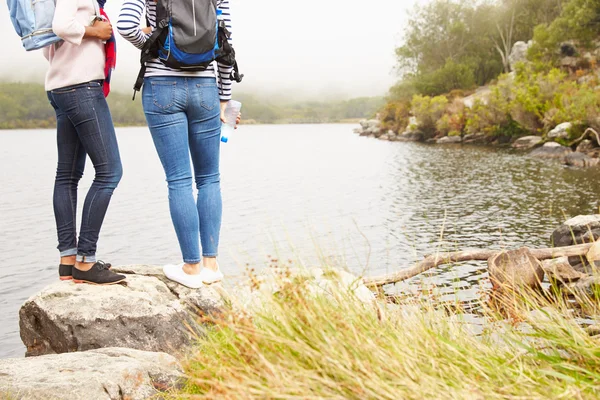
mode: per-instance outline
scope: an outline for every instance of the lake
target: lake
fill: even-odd
[[[509,151],[473,146],[443,146],[377,141],[352,134],[353,125],[242,126],[228,144],[222,145],[222,179],[224,207],[220,265],[230,280],[243,275],[247,267],[262,268],[275,258],[309,266],[325,263],[372,275],[396,271],[433,251],[469,248],[499,248],[526,245],[547,247],[552,229],[571,216],[599,212],[600,169],[576,170]],[[23,356],[25,351],[18,334],[18,310],[24,300],[57,279],[58,256],[52,204],[53,181],[56,165],[55,132],[50,130],[0,131],[0,255],[0,358]],[[121,128],[117,130],[125,175],[114,196],[100,237],[98,257],[115,265],[136,264],[160,264],[181,262],[179,250],[169,215],[164,175],[147,128]],[[486,276],[486,264],[476,262],[437,269],[435,280],[450,296],[457,287],[463,299],[475,299]],[[93,176],[93,166],[88,162],[86,175],[80,186],[80,204]]]

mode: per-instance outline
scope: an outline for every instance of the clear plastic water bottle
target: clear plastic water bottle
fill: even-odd
[[[227,104],[225,111],[225,116],[226,122],[222,124],[221,133],[221,140],[223,143],[227,143],[231,137],[235,129],[236,125],[236,121],[242,107],[242,103],[238,102],[239,101],[230,100]]]

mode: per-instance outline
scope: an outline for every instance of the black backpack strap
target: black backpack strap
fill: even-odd
[[[140,91],[143,85],[146,69],[146,64],[150,59],[156,58],[155,50],[155,45],[159,37],[163,32],[168,25],[168,20],[165,19],[159,22],[153,32],[151,36],[147,39],[142,48],[140,60],[141,66],[138,76],[134,85],[134,89],[133,100],[135,100],[136,93]]]
[[[231,79],[238,83],[241,83],[243,79],[244,75],[239,73],[239,68],[236,60],[235,62],[234,60],[233,70],[231,74]]]

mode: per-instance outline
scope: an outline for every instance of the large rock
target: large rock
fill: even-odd
[[[8,399],[39,400],[77,400],[81,399],[106,400],[126,399],[133,400],[141,400],[153,398],[172,387],[177,386],[183,375],[175,358],[165,353],[153,353],[121,348],[107,348],[85,352],[27,358],[0,360],[0,397],[6,395]]]
[[[467,108],[472,108],[476,102],[486,105],[489,103],[489,99],[492,92],[490,88],[486,86],[487,87],[481,87],[477,89],[475,93],[460,100]]]
[[[563,161],[566,165],[575,167],[579,168],[583,168],[595,166],[600,163],[600,159],[591,157],[583,153],[578,152],[574,152],[566,155]]]
[[[589,264],[589,265],[593,265],[596,266],[600,261],[600,241],[596,241],[592,246],[586,255],[586,259]]]
[[[468,144],[482,143],[486,143],[490,141],[490,137],[482,133],[477,133],[475,134],[468,134],[463,137],[463,143]]]
[[[567,221],[559,227],[552,233],[551,240],[554,247],[561,247],[594,242],[600,237],[600,215],[581,215]]]
[[[371,120],[360,120],[361,130],[357,131],[362,136],[379,136],[382,134],[381,129],[381,122],[375,118]]]
[[[421,142],[424,140],[424,136],[421,132],[417,132],[407,131],[396,137],[397,142],[398,141],[407,142]]]
[[[594,297],[600,294],[600,275],[593,276],[588,276],[576,282],[565,285],[569,293],[579,296]]]
[[[539,136],[523,136],[525,137],[521,137],[514,141],[512,145],[513,148],[518,149],[531,149],[539,145],[544,140]]]
[[[509,56],[509,60],[511,71],[514,71],[517,63],[522,62],[527,62],[527,53],[529,49],[532,44],[532,40],[528,43],[521,41],[519,41],[514,44]]]
[[[158,267],[139,266],[128,268],[114,268],[120,272],[138,273],[128,274],[126,284],[109,286],[78,285],[71,282],[57,282],[27,300],[20,310],[20,328],[21,338],[26,347],[28,356],[81,351],[110,347],[121,347],[178,354],[193,343],[194,336],[202,332],[202,327],[198,322],[198,314],[219,312],[223,305],[222,297],[213,287],[204,287],[196,292],[166,280]]]
[[[592,151],[597,148],[596,147],[594,143],[594,142],[588,139],[584,139],[578,146],[577,145],[576,152],[585,153]]]
[[[542,268],[550,280],[559,283],[568,283],[575,282],[586,277],[586,274],[580,272],[574,269],[569,262],[568,256],[556,259],[552,259],[542,262]]]
[[[567,56],[569,57],[563,57],[560,61],[561,67],[565,68],[574,69],[578,68],[579,60],[577,57],[571,57]]]
[[[538,157],[536,158],[550,159],[563,160],[569,154],[573,152],[569,147],[561,146],[560,144],[553,142],[547,142],[543,146],[536,149],[531,152],[531,156]]]
[[[505,251],[497,254],[488,260],[488,269],[491,281],[495,289],[517,289],[525,287],[535,288],[539,287],[544,277],[544,271],[540,262],[533,256],[528,248],[522,248],[517,250]]]
[[[437,145],[438,144],[458,144],[462,142],[462,138],[459,136],[446,136],[436,140]]]
[[[565,123],[560,124],[548,133],[547,137],[551,139],[568,139],[569,135],[569,131],[570,131],[573,125],[573,124],[569,122],[565,122]]]

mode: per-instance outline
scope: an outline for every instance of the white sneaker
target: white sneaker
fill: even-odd
[[[200,273],[201,280],[204,284],[209,285],[222,281],[224,279],[224,275],[220,270],[220,268],[216,271],[207,268],[203,268]]]
[[[197,275],[191,275],[184,272],[183,268],[184,264],[180,264],[178,265],[166,265],[163,267],[163,271],[166,277],[171,280],[182,285],[192,289],[198,289],[203,286],[203,280],[202,273]]]

